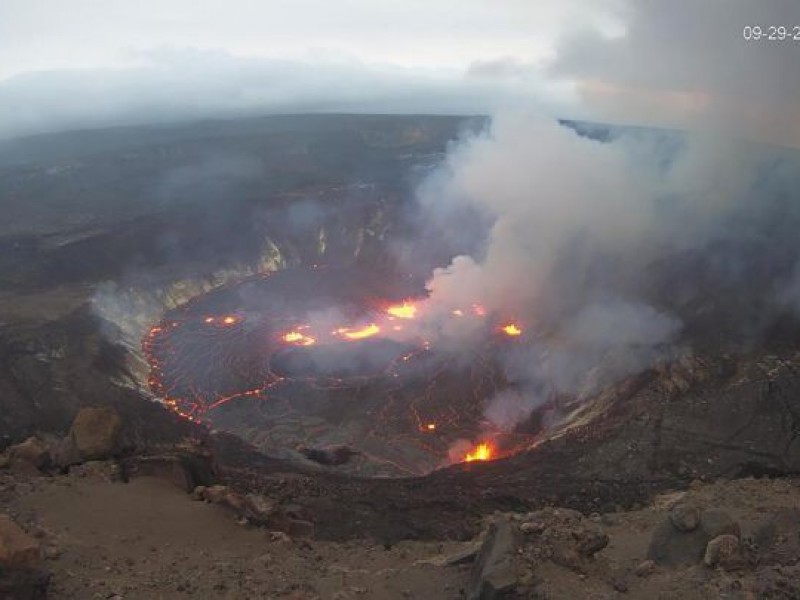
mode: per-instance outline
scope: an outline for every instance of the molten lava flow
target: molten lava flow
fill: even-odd
[[[282,338],[285,342],[301,346],[308,346],[312,345],[316,343],[316,339],[310,336],[308,336],[299,331],[296,330],[288,332]]]
[[[339,329],[334,333],[341,335],[350,340],[359,340],[371,337],[381,332],[380,329],[376,324],[373,323],[359,329],[355,329],[343,328]]]
[[[414,304],[410,304],[406,301],[401,305],[390,306],[386,311],[390,316],[403,319],[412,319],[416,316],[417,308]]]
[[[489,443],[483,442],[476,446],[472,451],[467,453],[464,458],[464,462],[483,461],[487,461],[492,459],[494,451]]]
[[[356,286],[371,280],[359,276],[356,281],[320,267],[317,273],[288,269],[266,278],[247,279],[247,287],[224,287],[169,311],[142,339],[142,352],[150,367],[148,381],[152,394],[183,419],[227,428],[252,438],[270,427],[269,444],[290,446],[298,442],[318,444],[353,444],[366,457],[347,468],[358,474],[418,475],[445,464],[492,461],[531,447],[533,437],[528,433],[492,432],[484,429],[484,404],[509,384],[496,354],[503,345],[515,346],[533,334],[524,315],[491,310],[476,297],[450,306],[429,306],[416,284],[399,287],[393,299],[367,287],[362,291]],[[437,347],[439,329],[460,325],[479,333],[466,356]],[[295,427],[295,423],[308,420],[309,426]]]

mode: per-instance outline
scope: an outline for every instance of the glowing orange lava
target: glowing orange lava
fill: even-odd
[[[470,452],[465,455],[464,462],[483,461],[487,461],[492,459],[494,451],[489,443],[483,442],[478,445]]]
[[[390,306],[385,312],[391,316],[403,319],[412,319],[416,316],[417,308],[415,305],[405,302],[401,305]]]
[[[371,337],[381,332],[380,329],[376,324],[373,323],[359,329],[354,329],[344,328],[338,329],[335,333],[339,334],[350,340],[359,340]]]
[[[306,335],[299,331],[295,330],[296,331],[291,331],[285,334],[282,339],[286,342],[302,346],[308,346],[312,345],[316,343],[316,339],[310,336],[306,336]]]
[[[426,425],[426,429],[429,431],[435,431],[436,429],[436,424],[434,423],[429,423]]]
[[[511,323],[502,327],[501,329],[506,335],[514,337],[520,336],[522,334],[522,330],[515,324]]]
[[[236,324],[239,320],[240,319],[235,316],[231,315],[227,315],[229,316],[225,316],[222,320],[223,325],[231,325]]]

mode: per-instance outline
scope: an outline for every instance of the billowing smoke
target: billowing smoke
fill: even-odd
[[[496,116],[488,130],[451,151],[445,165],[420,188],[420,202],[430,221],[446,225],[449,216],[470,212],[487,224],[478,237],[462,240],[461,246],[469,249],[432,273],[427,285],[430,294],[421,311],[428,333],[447,330],[450,340],[459,333],[451,328],[466,320],[438,321],[464,306],[480,304],[495,321],[511,320],[521,324],[526,336],[501,357],[510,386],[488,402],[484,416],[493,429],[510,430],[528,418],[533,410],[561,394],[588,395],[611,383],[711,340],[720,344],[752,341],[797,295],[795,258],[800,247],[793,232],[800,223],[796,200],[800,174],[796,153],[718,138],[703,138],[652,130],[585,130],[522,114]],[[470,346],[470,340],[463,339],[452,347]]]

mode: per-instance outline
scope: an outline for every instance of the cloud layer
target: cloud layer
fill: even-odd
[[[656,0],[637,0],[626,5],[626,32],[623,36],[607,37],[595,31],[574,32],[563,38],[550,68],[554,76],[577,80],[583,99],[598,118],[630,123],[640,122],[698,129],[720,129],[753,138],[797,145],[800,141],[800,62],[797,57],[800,46],[800,5],[794,0],[678,0],[667,2]],[[760,26],[766,36],[758,41],[744,39],[745,26]],[[771,26],[781,26],[788,35],[785,39],[767,39]]]
[[[213,117],[233,117],[269,113],[339,112],[378,113],[485,114],[500,105],[526,102],[532,86],[541,89],[539,107],[549,112],[546,86],[529,78],[525,79],[525,88],[517,81],[488,81],[442,70],[426,71],[352,62],[325,62],[311,63],[283,60],[237,58],[225,52],[164,49],[147,53],[147,65],[131,69],[43,72],[17,76],[0,83],[0,112],[15,118],[0,120],[0,138],[65,129],[188,120]]]

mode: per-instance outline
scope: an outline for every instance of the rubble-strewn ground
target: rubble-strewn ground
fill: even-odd
[[[57,476],[15,483],[9,507],[29,532],[42,539],[47,565],[54,572],[49,591],[53,598],[278,598],[458,598],[468,576],[468,567],[445,569],[415,563],[420,560],[458,549],[459,543],[404,542],[391,546],[378,545],[362,539],[340,544],[307,540],[292,540],[284,534],[238,524],[233,515],[221,507],[191,500],[189,496],[165,481],[144,477],[128,484],[108,482],[96,477]]]
[[[196,500],[166,480],[142,476],[125,483],[112,481],[110,463],[87,463],[66,475],[43,476],[18,468],[0,472],[1,506],[41,543],[46,566],[53,574],[49,590],[52,598],[376,598],[466,598],[473,584],[473,555],[480,541],[406,541],[391,545],[372,541],[368,530],[361,539],[333,542],[294,537],[245,523],[224,507]],[[694,484],[687,490],[657,496],[651,504],[634,511],[586,515],[562,508],[547,508],[531,513],[497,513],[486,520],[510,523],[518,543],[508,549],[517,594],[507,597],[526,598],[796,598],[800,587],[796,564],[800,553],[800,479],[745,479]],[[740,525],[740,561],[713,568],[692,557],[685,566],[648,563],[652,535],[676,505],[722,510]],[[343,506],[341,519],[352,518]]]

